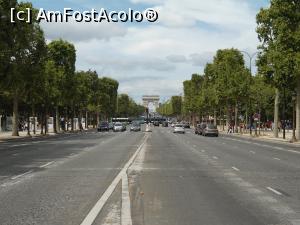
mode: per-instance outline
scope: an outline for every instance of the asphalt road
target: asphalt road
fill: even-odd
[[[216,138],[198,136],[188,129],[186,134],[173,134],[172,128],[153,128],[153,132],[149,133],[142,132],[104,133],[91,132],[65,135],[43,139],[23,140],[0,143],[0,225],[32,224],[67,225],[97,225],[226,225],[300,225],[300,149],[289,145],[244,139],[230,136],[223,136]]]

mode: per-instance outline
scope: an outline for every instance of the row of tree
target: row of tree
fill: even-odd
[[[19,130],[20,122],[26,120],[28,125],[32,116],[34,124],[38,122],[41,127],[41,133],[48,133],[47,119],[51,116],[54,118],[54,132],[58,132],[61,127],[62,129],[61,121],[68,122],[69,120],[71,125],[70,129],[74,130],[74,118],[79,118],[79,127],[82,127],[81,122],[81,118],[85,117],[89,122],[95,126],[102,119],[107,119],[112,116],[125,115],[130,116],[138,114],[141,110],[139,106],[125,94],[118,97],[118,81],[105,77],[99,78],[95,71],[82,71],[76,72],[75,68],[76,56],[76,51],[74,45],[64,40],[56,40],[46,45],[46,43],[43,31],[40,26],[38,21],[33,20],[30,24],[18,21],[15,23],[10,23],[10,9],[22,10],[30,7],[35,15],[38,11],[33,8],[31,3],[19,3],[15,0],[4,0],[0,2],[0,48],[0,115],[10,115],[13,111],[13,135],[17,137]],[[127,102],[123,102],[125,97]],[[34,120],[37,116],[38,121]]]
[[[227,126],[234,124],[236,128],[241,121],[245,124],[252,124],[254,119],[265,121],[273,121],[274,125],[274,133],[277,138],[280,125],[285,130],[286,122],[290,120],[294,121],[297,133],[297,138],[300,139],[300,35],[299,31],[300,23],[300,2],[292,0],[271,0],[270,8],[265,9],[261,9],[257,16],[257,29],[258,37],[260,42],[257,62],[258,73],[253,77],[250,70],[246,68],[242,52],[236,49],[226,49],[218,51],[212,63],[207,64],[203,75],[194,74],[191,79],[183,83],[184,89],[184,98],[183,102],[182,113],[191,117],[194,123],[197,118],[214,118],[216,124],[217,117],[221,121],[226,121]],[[170,115],[175,112],[167,112]],[[161,108],[167,107],[163,104]]]

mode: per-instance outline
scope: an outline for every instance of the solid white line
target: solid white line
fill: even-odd
[[[236,171],[240,171],[241,170],[235,167],[232,167],[232,169]]]
[[[12,177],[11,180],[14,180],[26,175],[33,172],[31,169],[30,171],[28,171],[22,174]]]
[[[49,162],[41,166],[40,167],[40,168],[44,168],[54,163],[54,161],[50,161],[52,162]]]
[[[130,200],[129,191],[129,187],[127,174],[125,174],[122,178],[122,200],[121,217],[121,225],[132,225],[131,210]]]
[[[82,222],[81,225],[92,225],[94,221],[111,195],[122,178],[122,177],[127,175],[126,172],[127,170],[133,162],[136,157],[141,150],[143,148],[149,137],[149,135],[146,135],[143,142],[141,143],[139,147],[134,154],[125,165],[118,175],[117,175],[109,186],[101,197],[96,203]]]
[[[276,194],[281,196],[282,194],[282,193],[270,187],[267,187],[268,190]]]

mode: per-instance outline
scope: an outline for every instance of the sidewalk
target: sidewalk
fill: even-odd
[[[40,132],[36,132],[35,136],[32,131],[30,136],[27,135],[27,131],[21,131],[19,132],[19,136],[12,136],[12,132],[10,131],[2,131],[4,132],[0,132],[0,142],[1,142],[9,140],[24,139],[28,138],[45,137],[57,135],[57,134],[51,132],[46,135],[41,135]]]
[[[300,148],[300,142],[298,141],[294,143],[291,143],[292,136],[292,132],[291,130],[287,130],[286,133],[286,139],[283,139],[283,131],[279,132],[279,137],[277,138],[275,138],[273,132],[269,130],[266,131],[261,129],[260,134],[261,135],[255,136],[255,130],[252,131],[252,137],[249,132],[248,130],[247,133],[240,134],[242,133],[235,133],[227,134],[227,131],[222,131],[224,130],[220,129],[219,128],[220,134],[231,135],[254,140],[257,139],[257,140],[268,141],[272,142],[289,144],[295,146],[299,146]],[[258,130],[257,133],[258,134],[259,134]]]

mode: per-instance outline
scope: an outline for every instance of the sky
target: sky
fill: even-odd
[[[125,10],[129,8],[142,11],[148,8],[153,8],[158,11],[159,19],[154,23],[145,22],[141,23],[77,23],[73,22],[65,23],[42,23],[47,41],[61,38],[71,42],[75,45],[77,52],[76,70],[96,70],[100,76],[112,77],[120,82],[119,93],[125,93],[134,98],[137,102],[141,102],[142,95],[160,95],[163,102],[173,95],[180,95],[183,91],[182,82],[190,78],[193,73],[202,74],[206,64],[212,61],[213,57],[218,49],[229,48],[235,48],[252,53],[256,52],[258,43],[255,17],[261,7],[269,6],[269,0],[161,0],[36,0],[32,0],[34,7],[49,10],[63,10],[63,8],[70,8],[81,11],[104,8],[108,10]],[[247,65],[249,65],[249,59],[245,58]]]

